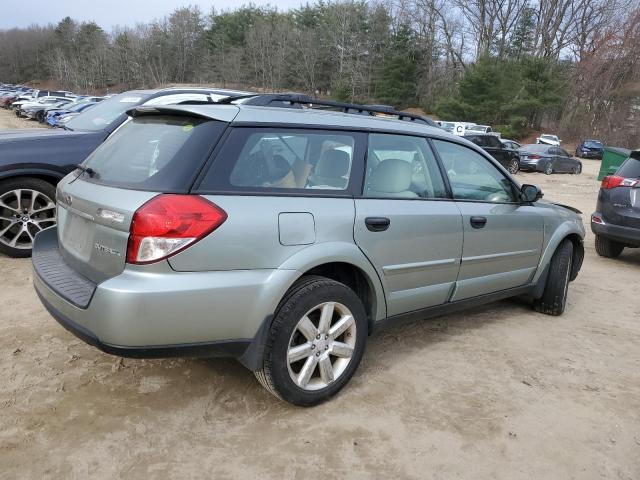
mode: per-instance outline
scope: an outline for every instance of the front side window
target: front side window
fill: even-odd
[[[424,198],[431,199],[447,197],[445,185],[435,159],[426,139],[420,137],[386,134],[370,134],[367,157],[367,164],[364,193],[365,197],[390,198]]]
[[[231,189],[236,190],[283,190],[287,191],[304,190],[310,191],[317,190],[347,191],[352,173],[356,147],[356,134],[326,131],[235,128],[230,134],[209,171],[203,180],[200,189],[205,190]]]
[[[450,182],[454,198],[458,200],[469,200],[491,202],[515,202],[517,198],[515,188],[509,179],[498,170],[490,161],[471,149],[454,143],[434,139],[434,144],[442,160]]]

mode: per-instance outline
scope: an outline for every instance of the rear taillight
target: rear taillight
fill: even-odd
[[[127,252],[127,262],[134,264],[144,264],[159,261],[177,253],[201,239],[222,225],[227,218],[226,212],[216,205],[199,196],[191,195],[161,194],[146,203],[135,212],[131,224]]]
[[[538,155],[534,155],[536,154],[532,155],[529,155],[528,158],[531,159],[538,159],[542,158]]]
[[[610,189],[618,187],[633,187],[637,186],[640,182],[640,180],[636,179],[630,179],[615,175],[610,175],[603,178],[601,185],[601,189]]]

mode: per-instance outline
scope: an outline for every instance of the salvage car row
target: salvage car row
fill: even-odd
[[[22,86],[0,85],[0,107],[13,110],[17,116],[39,121],[54,127],[62,127],[75,116],[108,97],[81,95],[77,95],[67,91],[55,91],[32,89]]]

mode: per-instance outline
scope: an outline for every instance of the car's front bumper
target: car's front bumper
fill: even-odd
[[[128,267],[119,275],[96,285],[85,306],[74,298],[74,288],[81,288],[86,279],[77,273],[78,278],[68,278],[62,282],[58,281],[60,275],[72,276],[62,257],[49,259],[46,268],[38,267],[40,259],[57,251],[57,233],[55,227],[37,234],[33,247],[34,285],[42,304],[60,324],[86,342],[108,353],[131,357],[196,356],[231,356],[243,359],[249,350],[262,352],[262,333],[283,294],[299,273],[292,270],[256,270],[201,272],[176,272],[165,262],[152,268]],[[68,293],[59,287],[66,282],[81,282]],[[259,368],[254,359],[243,363],[253,369]]]
[[[597,212],[592,215],[591,224],[591,229],[594,234],[601,236],[620,243],[633,246],[640,246],[640,229],[616,225],[608,223],[598,223],[593,220],[593,217],[596,216],[601,219],[602,217]]]
[[[598,151],[578,151],[579,155],[581,158],[602,159],[603,153],[604,152]]]

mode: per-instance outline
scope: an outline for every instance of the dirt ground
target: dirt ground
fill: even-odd
[[[72,336],[51,318],[35,297],[29,261],[0,257],[0,304],[3,314],[0,323],[0,479],[87,479],[150,478],[281,479],[310,478],[330,472],[333,478],[378,479],[639,479],[640,467],[640,250],[627,250],[617,261],[597,257],[589,230],[583,269],[569,291],[569,304],[563,317],[543,316],[518,301],[504,301],[469,312],[397,327],[370,338],[361,367],[343,393],[324,405],[309,409],[292,407],[275,399],[258,385],[252,374],[232,360],[123,360],[102,353]],[[546,198],[580,208],[586,225],[596,202],[598,161],[585,160],[582,175],[518,174],[519,181],[541,185]],[[15,116],[1,110],[0,129],[15,126]]]

